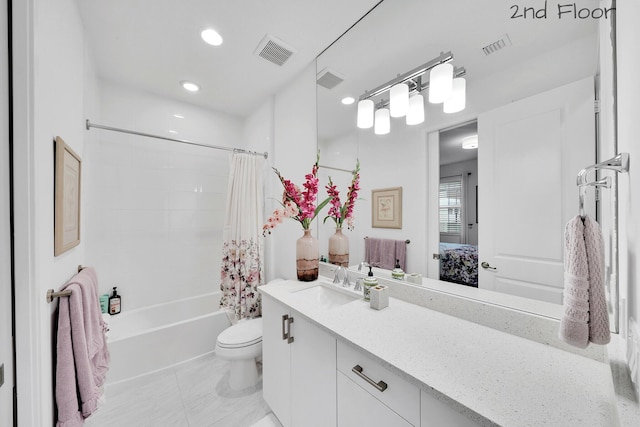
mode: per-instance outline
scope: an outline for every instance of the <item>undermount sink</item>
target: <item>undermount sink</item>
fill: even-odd
[[[348,294],[340,291],[340,290],[321,285],[318,285],[307,288],[294,291],[292,293],[312,303],[316,306],[327,309],[343,305],[353,301],[359,298],[357,294]]]

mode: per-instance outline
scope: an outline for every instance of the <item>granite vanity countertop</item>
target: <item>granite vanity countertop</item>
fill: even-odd
[[[285,280],[261,286],[258,291],[285,304],[340,340],[372,357],[391,370],[437,398],[446,402],[481,425],[494,426],[603,426],[610,427],[619,425],[610,365],[393,298],[389,298],[389,306],[381,311],[371,309],[368,302],[360,298],[327,310],[303,300],[292,291],[319,284]]]

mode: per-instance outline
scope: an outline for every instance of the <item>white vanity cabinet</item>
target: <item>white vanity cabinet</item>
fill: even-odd
[[[284,427],[313,426],[324,427],[336,425],[336,339],[284,305],[263,294],[262,302],[263,316],[263,394],[265,400]]]
[[[478,427],[479,425],[464,415],[454,410],[447,404],[439,400],[423,390],[421,392],[421,427],[439,427],[444,426],[467,427]]]
[[[356,427],[364,425],[375,427],[399,426],[420,426],[420,389],[389,370],[376,361],[349,346],[339,342],[337,346],[338,392],[338,427]]]

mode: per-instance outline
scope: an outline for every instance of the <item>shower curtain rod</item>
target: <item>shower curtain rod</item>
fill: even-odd
[[[86,129],[94,128],[123,133],[159,139],[186,144],[203,147],[243,153],[254,155],[260,155],[267,159],[268,155],[267,151],[263,153],[250,151],[242,149],[220,146],[203,144],[181,139],[172,138],[163,136],[150,134],[142,132],[119,128],[92,123],[89,119],[86,119]]]

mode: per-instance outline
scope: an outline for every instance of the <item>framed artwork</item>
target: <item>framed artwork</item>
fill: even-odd
[[[55,188],[54,219],[54,255],[57,256],[76,246],[80,243],[80,201],[81,169],[81,158],[59,137],[55,137]]]
[[[372,227],[377,228],[387,228],[402,229],[402,187],[393,187],[395,188],[378,189],[372,190]]]

